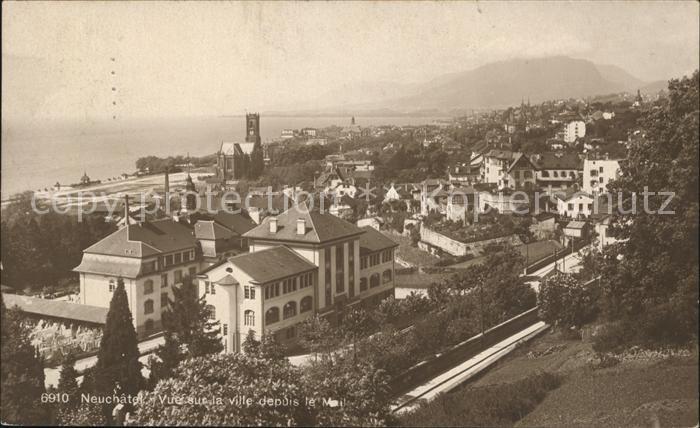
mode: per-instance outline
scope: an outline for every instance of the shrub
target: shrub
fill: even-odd
[[[614,322],[601,326],[600,328],[593,337],[593,342],[592,346],[594,351],[601,353],[613,352],[621,350],[629,341],[628,330],[624,324],[620,322]]]
[[[574,327],[578,328],[593,319],[597,312],[597,306],[592,290],[585,288],[572,274],[558,273],[553,276],[545,279],[540,283],[539,304],[539,312],[542,319],[555,326],[567,329]]]

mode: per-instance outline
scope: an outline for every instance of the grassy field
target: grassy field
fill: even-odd
[[[518,350],[467,387],[513,382],[542,371],[560,374],[562,378],[561,387],[549,392],[538,406],[515,425],[523,427],[540,426],[593,427],[662,426],[695,426],[698,421],[698,358],[697,347],[691,356],[683,357],[637,359],[623,362],[616,366],[608,368],[593,368],[591,361],[596,357],[589,343],[564,339],[558,334],[547,334]]]

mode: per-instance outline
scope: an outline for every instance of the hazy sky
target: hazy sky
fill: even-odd
[[[317,98],[323,93],[348,83],[382,81],[403,83],[427,80],[445,73],[467,70],[489,62],[511,58],[565,55],[620,66],[645,81],[684,75],[698,67],[698,2],[629,2],[510,2],[342,3],[326,2],[206,3],[128,2],[90,3],[3,3],[2,37],[3,61],[2,104],[3,116],[36,120],[67,117],[84,118],[226,114],[241,114],[244,110],[271,109]]]

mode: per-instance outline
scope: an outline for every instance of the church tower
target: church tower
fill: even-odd
[[[245,141],[255,143],[261,143],[260,130],[260,118],[259,113],[246,113],[246,136]]]

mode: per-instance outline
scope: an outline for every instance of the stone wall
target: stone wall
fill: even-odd
[[[431,249],[438,248],[443,251],[454,256],[463,256],[469,254],[475,257],[482,255],[485,247],[494,244],[510,243],[512,245],[520,245],[523,243],[516,234],[501,237],[467,243],[460,242],[428,228],[422,225],[420,232],[421,240],[419,243],[419,248],[424,249]]]

